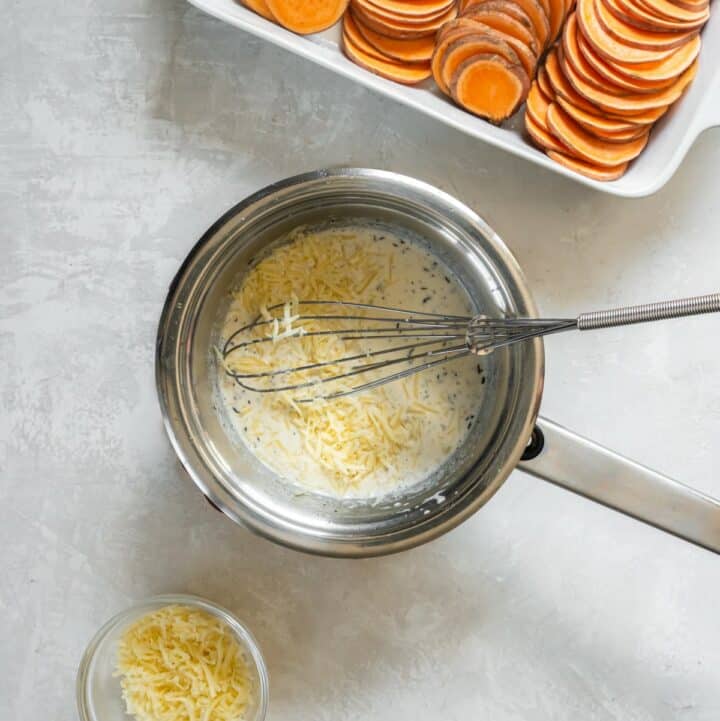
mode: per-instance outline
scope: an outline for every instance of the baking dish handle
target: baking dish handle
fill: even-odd
[[[697,135],[708,129],[720,126],[720,74],[715,79],[715,80],[706,91],[704,103],[699,108],[695,121],[696,136]]]
[[[716,553],[720,553],[720,501],[647,468],[574,433],[544,418],[539,418],[519,469],[637,519]]]

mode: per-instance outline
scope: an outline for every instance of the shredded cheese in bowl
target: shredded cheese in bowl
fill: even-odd
[[[242,721],[253,702],[255,693],[247,657],[231,628],[219,618],[201,609],[180,605],[169,605],[145,615],[131,625],[122,635],[118,643],[116,676],[120,677],[121,688],[127,711],[139,721]]]

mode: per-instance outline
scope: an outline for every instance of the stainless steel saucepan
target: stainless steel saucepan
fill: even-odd
[[[230,300],[229,292],[257,255],[299,225],[369,221],[383,223],[400,235],[422,239],[455,274],[484,313],[492,317],[536,316],[536,309],[519,266],[503,242],[479,216],[452,197],[425,183],[390,172],[360,169],[336,169],[297,176],[268,187],[232,208],[207,231],[190,253],[172,283],[160,321],[157,338],[156,381],[167,432],[184,467],[209,500],[232,519],[277,542],[304,551],[333,556],[360,557],[396,552],[424,543],[455,527],[488,501],[515,467],[716,552],[720,552],[720,502],[591,442],[538,415],[543,386],[544,354],[541,339],[500,349],[485,359],[486,386],[477,413],[479,420],[454,456],[424,483],[373,501],[341,500],[311,493],[300,493],[259,462],[237,438],[217,394],[222,371],[212,350]]]

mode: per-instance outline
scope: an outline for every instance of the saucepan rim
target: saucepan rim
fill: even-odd
[[[341,537],[312,532],[306,527],[273,518],[249,501],[238,502],[237,495],[224,485],[209,468],[202,450],[184,418],[186,401],[178,388],[178,356],[183,315],[186,311],[183,293],[203,254],[210,253],[208,262],[217,262],[216,255],[208,250],[225,227],[232,222],[245,222],[268,207],[285,193],[307,188],[319,193],[332,193],[338,184],[357,184],[359,188],[370,185],[375,193],[397,194],[428,203],[450,223],[459,223],[472,232],[474,238],[493,253],[493,260],[511,289],[513,300],[529,315],[536,315],[535,306],[519,264],[503,241],[479,215],[454,197],[431,185],[411,177],[384,170],[342,167],[314,171],[294,176],[265,187],[228,210],[206,231],[189,252],[171,283],[158,325],[155,366],[157,391],[166,431],[177,456],[192,479],[213,505],[235,521],[280,544],[314,554],[344,557],[367,557],[397,552],[426,542],[452,529],[477,511],[497,490],[519,462],[532,433],[541,400],[544,376],[544,353],[542,341],[537,339],[527,345],[519,411],[512,420],[511,438],[503,445],[503,456],[491,479],[477,494],[458,503],[433,523],[427,522],[386,537],[368,538]]]

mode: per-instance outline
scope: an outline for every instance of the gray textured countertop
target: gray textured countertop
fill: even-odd
[[[165,591],[193,591],[228,606],[245,619],[265,649],[271,677],[271,721],[429,720],[556,721],[716,721],[720,716],[720,560],[711,554],[517,472],[487,507],[454,532],[425,547],[394,557],[355,563],[307,557],[258,539],[212,510],[179,469],[163,433],[153,385],[153,335],[168,281],[199,234],[229,206],[269,181],[322,165],[357,164],[406,172],[446,188],[481,212],[515,251],[546,315],[718,290],[720,276],[718,179],[720,132],[702,135],[670,185],[651,199],[624,201],[606,197],[483,145],[198,13],[180,0],[110,0],[65,4],[33,0],[5,3],[0,38],[0,403],[0,719],[30,721],[75,719],[74,676],[83,647],[99,625],[130,601]],[[720,495],[720,383],[718,318],[696,318],[659,325],[548,339],[545,415],[706,492]]]

